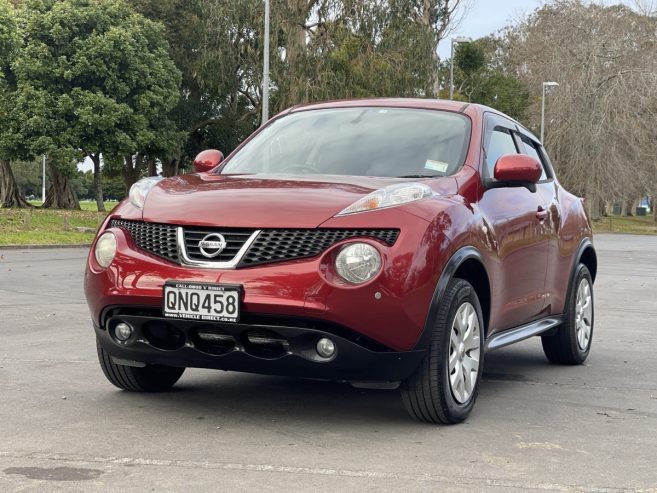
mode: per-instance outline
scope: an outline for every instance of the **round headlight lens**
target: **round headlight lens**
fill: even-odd
[[[361,284],[370,280],[378,273],[381,267],[381,257],[376,248],[366,243],[352,243],[342,249],[338,254],[335,263],[336,270],[340,276],[348,282],[354,284]]]
[[[104,232],[99,238],[96,243],[94,252],[96,260],[101,267],[106,268],[110,265],[113,260],[116,253],[117,246],[115,234],[109,232]]]

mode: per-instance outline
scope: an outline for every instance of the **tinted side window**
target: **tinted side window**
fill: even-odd
[[[486,163],[488,171],[488,178],[494,178],[494,168],[495,164],[500,157],[506,154],[514,154],[518,153],[513,138],[508,130],[501,128],[496,128],[492,133],[486,151]]]
[[[533,157],[537,159],[541,163],[542,169],[541,181],[546,180],[549,176],[546,170],[546,167],[541,156],[536,148],[534,143],[529,139],[523,136],[519,136],[522,142],[523,149],[521,149],[522,153]]]

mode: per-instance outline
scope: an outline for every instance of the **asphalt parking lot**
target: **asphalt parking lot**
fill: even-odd
[[[396,391],[357,390],[342,384],[188,369],[173,393],[142,395],[118,391],[105,380],[96,361],[94,337],[81,288],[86,249],[0,250],[0,491],[396,491],[601,491],[657,490],[657,237],[600,234],[595,241],[599,257],[599,276],[595,286],[596,320],[592,353],[584,367],[561,367],[547,364],[537,338],[487,355],[484,383],[475,410],[465,424],[446,428],[412,422],[406,415]]]

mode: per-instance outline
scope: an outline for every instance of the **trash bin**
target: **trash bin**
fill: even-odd
[[[637,207],[636,210],[636,216],[646,216],[646,208],[644,207]]]
[[[622,210],[622,208],[620,204],[613,204],[612,210],[612,214],[616,215],[620,215]]]

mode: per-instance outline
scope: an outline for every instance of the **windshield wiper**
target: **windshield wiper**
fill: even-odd
[[[439,175],[427,175],[416,174],[412,175],[406,175],[398,176],[395,178],[433,178],[441,176]]]

